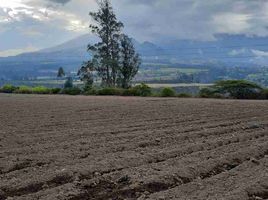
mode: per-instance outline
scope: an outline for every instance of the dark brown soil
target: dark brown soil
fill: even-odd
[[[174,199],[189,200],[255,200],[268,199],[268,101],[246,101],[195,99],[118,97],[90,97],[15,95],[8,95],[0,94],[0,200],[8,199],[35,200],[52,200],[56,199],[67,200],[129,200],[133,199],[166,200]]]

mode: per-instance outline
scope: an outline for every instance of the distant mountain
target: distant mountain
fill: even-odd
[[[133,42],[137,50],[142,57],[144,63],[167,63],[187,66],[194,65],[200,66],[204,65],[215,66],[243,66],[268,65],[268,37],[250,37],[243,35],[216,35],[215,40],[211,41],[174,40],[168,40],[157,43],[148,42],[148,41],[142,43],[134,39]],[[15,56],[4,58],[0,58],[0,76],[5,78],[11,74],[28,76],[30,73],[32,76],[43,75],[49,75],[57,70],[61,66],[70,71],[76,71],[81,66],[82,62],[87,60],[91,57],[86,50],[89,43],[93,44],[99,40],[95,37],[87,34],[66,42],[60,45],[32,53],[26,53]]]
[[[220,34],[215,36],[215,40],[211,41],[204,41],[182,40],[169,40],[162,42],[157,45],[166,53],[161,56],[165,57],[165,55],[176,62],[182,63],[190,63],[194,62],[199,63],[223,63],[227,66],[242,65],[268,65],[268,37],[247,36],[243,35],[236,35]]]
[[[49,53],[54,52],[65,51],[67,49],[83,49],[83,51],[85,51],[89,43],[92,44],[96,43],[98,40],[97,36],[86,34],[81,36],[80,36],[76,38],[54,47],[49,48],[41,50],[38,52],[45,53]]]
[[[87,50],[87,45],[96,43],[99,40],[94,36],[86,34],[64,43],[56,46],[31,53],[25,53],[15,56],[0,58],[0,78],[16,77],[19,76],[25,77],[34,76],[48,76],[54,74],[57,69],[61,66],[65,68],[66,71],[77,71],[81,65],[83,61],[87,61],[91,57]],[[133,42],[139,53],[145,58],[149,56],[154,55],[159,53],[161,49],[152,43],[149,42],[141,43],[133,39]]]

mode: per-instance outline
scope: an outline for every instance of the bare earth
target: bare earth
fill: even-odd
[[[0,94],[0,199],[45,200],[61,199],[66,200],[125,200],[136,199],[163,200],[167,199],[196,200],[254,200],[268,199],[268,101],[245,101],[223,100],[159,98],[107,97],[89,97],[17,95],[6,95]]]

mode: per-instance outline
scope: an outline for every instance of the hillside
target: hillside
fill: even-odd
[[[215,40],[210,41],[175,40],[167,39],[166,41],[152,42],[140,42],[133,39],[136,48],[142,57],[143,64],[149,63],[162,64],[160,63],[188,67],[194,66],[199,67],[209,66],[218,67],[232,67],[236,66],[241,67],[252,67],[265,65],[267,63],[268,59],[266,52],[268,49],[268,38],[264,37],[249,37],[242,35],[217,35]],[[45,76],[54,75],[56,70],[61,66],[65,68],[68,71],[76,71],[80,67],[82,62],[87,60],[91,57],[86,51],[88,43],[93,43],[97,42],[97,38],[89,35],[84,35],[59,45],[36,52],[17,55],[12,57],[0,58],[0,78],[13,78],[18,76],[22,77],[27,76]]]

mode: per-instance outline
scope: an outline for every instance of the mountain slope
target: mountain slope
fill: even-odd
[[[80,48],[86,49],[87,45],[90,43],[92,44],[97,42],[98,40],[99,39],[95,36],[89,34],[85,34],[64,43],[56,46],[54,47],[49,48],[41,50],[38,52],[44,53],[48,53],[61,51],[65,51],[67,49],[82,49]]]
[[[156,44],[158,43],[145,42],[141,43],[133,39],[133,42],[137,50],[140,54],[144,63],[167,63],[181,65],[191,65],[228,66],[243,66],[268,65],[268,37],[250,37],[243,35],[217,35],[214,41],[171,40],[169,40]],[[89,43],[94,43],[98,41],[96,37],[88,34],[86,34],[57,46],[41,50],[37,52],[21,54],[17,56],[4,58],[0,58],[0,78],[15,74],[26,75],[30,74],[34,76],[57,70],[61,66],[70,71],[75,71],[81,66],[82,62],[87,60],[91,57],[86,50]]]

